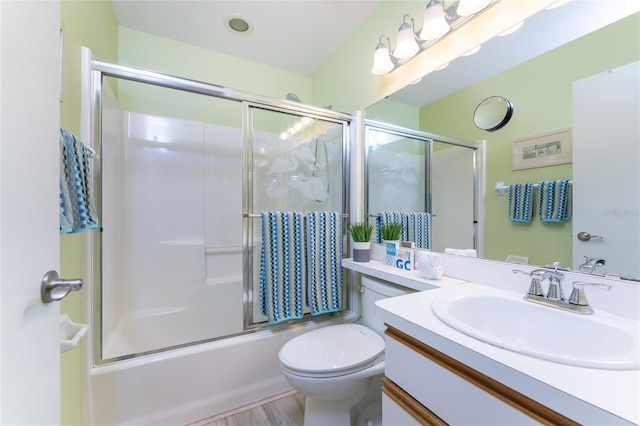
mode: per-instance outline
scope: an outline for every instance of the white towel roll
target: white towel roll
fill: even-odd
[[[465,256],[469,257],[473,257],[477,258],[477,251],[474,249],[463,249],[445,248],[445,249],[444,253],[449,254],[453,254]]]
[[[441,266],[432,266],[430,260],[429,256],[422,256],[416,264],[419,276],[426,279],[437,279],[441,277],[444,272],[444,268]]]

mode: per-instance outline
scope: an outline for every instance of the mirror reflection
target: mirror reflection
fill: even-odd
[[[443,252],[447,249],[477,249],[477,219],[476,196],[478,185],[476,178],[478,151],[482,151],[483,145],[477,146],[469,142],[456,140],[374,121],[368,120],[365,124],[365,137],[367,152],[365,203],[369,222],[375,226],[380,224],[388,217],[400,217],[405,226],[407,234],[403,240],[415,242],[415,247]],[[415,226],[416,215],[421,212],[429,213],[429,229],[425,232],[416,232],[421,226]]]
[[[638,74],[637,67],[625,72],[623,66],[640,61],[640,16],[637,5],[617,15],[600,2],[570,2],[560,8],[541,12],[527,21],[520,31],[506,37],[498,37],[493,46],[488,43],[474,56],[459,58],[443,70],[425,76],[420,84],[409,86],[366,110],[366,116],[472,142],[486,140],[486,183],[481,203],[484,231],[483,257],[494,260],[525,259],[529,264],[544,265],[558,260],[562,266],[585,271],[590,259],[606,259],[605,264],[592,265],[595,273],[621,273],[629,276],[640,275],[640,175],[638,171],[640,136],[637,124]],[[556,223],[542,222],[537,214],[529,224],[509,221],[507,197],[494,191],[496,184],[536,183],[565,179],[573,180],[573,212],[570,220]],[[566,146],[573,149],[571,160],[560,164],[539,164],[534,167],[513,169],[511,162],[512,141],[559,131],[572,128],[572,137]],[[499,93],[519,107],[509,124],[498,132],[487,133],[469,119],[480,101]],[[591,80],[611,76],[610,81],[618,81],[626,73],[636,77],[634,81],[622,83],[635,101],[627,105],[617,98],[623,95],[609,88],[598,91],[597,97],[582,93],[581,86],[594,87]],[[557,35],[557,44],[543,49],[535,48],[530,44],[541,32]],[[571,15],[571,20],[593,24],[589,31],[568,37],[565,26]],[[591,122],[596,129],[597,145],[590,145],[585,135],[595,129],[582,130],[585,122]],[[585,113],[588,118],[575,122],[574,114],[583,114],[577,105],[592,105],[596,110]],[[577,238],[579,231],[605,237],[584,242]],[[612,120],[635,115],[635,123],[620,124]],[[518,63],[494,64],[512,56],[520,57]],[[412,107],[419,111],[414,122],[406,118]],[[473,69],[473,77],[463,73],[461,69]],[[605,121],[601,118],[604,111],[613,110]],[[623,249],[617,248],[621,240],[628,243]],[[524,52],[535,52],[538,56],[528,57]],[[612,223],[619,229],[604,230]],[[447,79],[458,84],[446,87]],[[609,197],[605,200],[598,198],[603,192]],[[457,197],[451,190],[447,197]],[[611,133],[615,128],[623,132]],[[602,168],[611,163],[611,169]]]

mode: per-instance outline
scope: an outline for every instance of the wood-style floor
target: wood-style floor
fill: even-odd
[[[280,398],[271,400],[260,405],[234,413],[228,413],[224,416],[217,416],[194,423],[188,426],[303,426],[304,410],[305,397],[301,394],[292,392]]]

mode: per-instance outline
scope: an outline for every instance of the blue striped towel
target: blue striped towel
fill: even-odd
[[[538,188],[538,200],[540,215],[541,222],[557,222],[568,221],[571,217],[572,191],[572,187],[569,180],[565,179],[564,180],[546,181],[540,181]]]
[[[318,211],[320,212],[306,212],[307,250],[307,304],[313,315],[339,311],[343,309],[343,282],[341,262],[342,256],[342,215],[337,212]]]
[[[531,222],[535,212],[533,208],[533,183],[521,183],[509,185],[508,192],[508,204],[509,220],[516,222]]]
[[[304,218],[303,212],[277,212],[271,211],[261,213],[262,219],[262,244],[260,264],[260,303],[261,313],[267,317],[270,324],[303,317],[303,296],[306,273]]]
[[[380,233],[380,227],[385,224],[394,222],[402,224],[402,232],[401,239],[405,242],[407,239],[407,228],[405,223],[406,215],[401,212],[380,212],[377,214],[376,227],[376,239],[377,243],[381,243],[382,239]]]
[[[404,213],[404,222],[407,228],[407,239],[404,241],[413,241],[416,247],[430,249],[431,218],[431,214],[424,212],[415,212],[411,213]]]
[[[92,191],[92,177],[90,165],[90,153],[85,144],[64,128],[60,127],[60,234],[75,233],[97,228],[98,222]]]

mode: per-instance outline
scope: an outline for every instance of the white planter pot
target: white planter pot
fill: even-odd
[[[371,248],[370,242],[353,242],[353,260],[356,262],[368,262],[370,259],[370,246]]]

